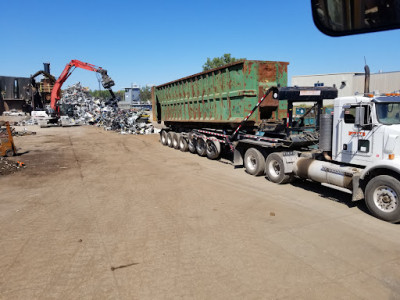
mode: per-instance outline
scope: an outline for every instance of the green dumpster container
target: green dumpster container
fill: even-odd
[[[287,62],[261,61],[243,60],[225,66],[196,74],[157,86],[152,88],[153,114],[154,120],[159,122],[163,121],[167,126],[180,125],[194,127],[234,127],[248,114],[263,95],[265,90],[273,86],[287,86]],[[263,119],[277,119],[286,115],[287,104],[273,99],[271,94],[263,103],[260,108],[250,119],[250,123],[257,125]]]

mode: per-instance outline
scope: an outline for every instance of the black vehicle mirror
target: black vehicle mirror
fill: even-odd
[[[315,25],[322,32],[330,36],[340,36],[378,31],[400,28],[400,0],[388,0],[384,1],[378,0],[356,0],[352,1],[348,0],[311,0],[313,17]]]
[[[367,124],[364,123],[365,117],[365,107],[356,107],[355,123],[355,126],[359,126],[361,127]]]

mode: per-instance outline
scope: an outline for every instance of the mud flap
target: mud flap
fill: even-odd
[[[353,187],[352,194],[352,201],[356,201],[364,199],[364,193],[361,187],[359,182],[360,180],[360,175],[359,173],[355,173],[353,176],[352,181],[352,189]]]
[[[239,150],[235,149],[234,151],[233,164],[235,168],[240,167],[244,166],[243,165],[243,158],[241,152]]]

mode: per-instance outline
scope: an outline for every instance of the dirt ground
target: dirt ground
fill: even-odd
[[[0,176],[0,299],[297,299],[400,299],[400,227],[376,219],[368,214],[364,205],[351,203],[350,195],[307,182],[281,186],[270,183],[264,177],[253,177],[227,163],[210,160],[162,146],[158,141],[158,135],[138,136],[123,136],[94,127],[84,126],[67,128],[28,128],[37,131],[37,136],[16,137],[15,142],[21,155],[11,159],[23,161],[27,168],[8,176]]]

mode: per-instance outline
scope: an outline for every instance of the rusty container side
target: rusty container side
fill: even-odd
[[[193,75],[154,87],[152,91],[153,111],[154,120],[159,122],[163,121],[167,123],[184,123],[237,124],[247,115],[262,96],[265,90],[272,86],[287,86],[287,62],[256,61],[245,60]],[[262,107],[249,120],[256,124],[263,118],[274,119],[279,118],[284,115],[279,109],[284,106],[271,98],[266,100]]]

